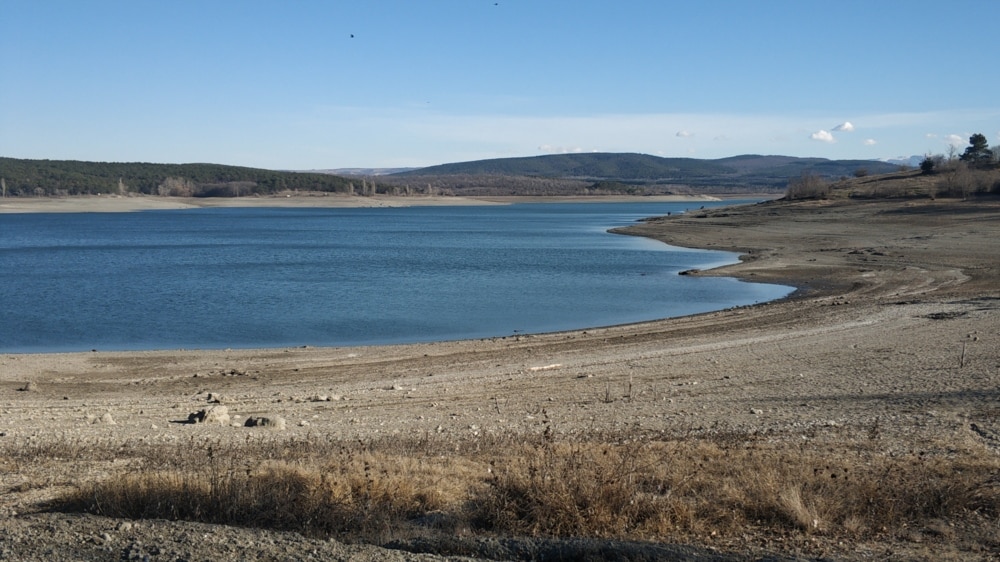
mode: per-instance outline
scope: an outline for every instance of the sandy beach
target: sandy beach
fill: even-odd
[[[294,441],[321,435],[328,439],[369,440],[390,437],[475,440],[494,433],[536,435],[546,429],[562,435],[629,428],[666,437],[724,432],[760,433],[787,443],[847,443],[878,428],[883,450],[948,455],[948,447],[980,449],[1000,455],[1000,260],[1000,201],[811,201],[713,209],[644,222],[626,231],[681,246],[736,251],[744,255],[742,263],[693,275],[724,275],[797,286],[797,293],[781,301],[670,320],[561,333],[401,346],[200,351],[174,350],[123,353],[9,354],[0,356],[0,448],[46,443],[175,443],[205,435],[220,443],[241,443],[257,433],[239,426],[248,417],[263,415],[287,419],[287,428],[267,438]],[[46,540],[84,544],[120,523],[96,517],[45,513],[37,507],[83,476],[69,462],[4,467],[0,525],[7,534],[36,538],[0,544],[9,556],[39,557]],[[892,540],[902,558],[987,559],[991,548],[984,532],[1000,545],[1000,531],[995,527],[933,544]],[[180,208],[193,202],[95,198],[84,202],[34,201],[0,202],[0,212]],[[233,426],[171,424],[206,406],[209,393],[224,397]],[[348,550],[321,550],[329,558],[405,559],[401,553],[368,547],[336,547]],[[830,543],[821,550],[836,559],[864,559],[886,545]],[[205,528],[160,522],[145,528],[168,542]],[[278,558],[300,556],[298,549],[336,548],[282,535]],[[112,469],[114,460],[86,464],[97,475]],[[297,200],[293,205],[325,204],[334,197]],[[751,542],[740,547],[764,555],[767,549]]]

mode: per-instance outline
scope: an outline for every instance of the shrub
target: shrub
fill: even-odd
[[[927,175],[931,174],[934,172],[936,161],[929,155],[921,162],[920,167],[922,174]]]
[[[681,438],[661,440],[626,434],[581,436],[573,440],[529,439],[515,434],[487,437],[484,442],[387,441],[373,445],[319,441],[252,443],[207,453],[188,443],[175,449],[161,445],[127,451],[133,462],[102,480],[76,482],[76,489],[51,506],[56,509],[90,512],[112,517],[178,519],[298,531],[306,535],[381,543],[406,534],[468,531],[537,536],[622,538],[636,540],[678,540],[712,532],[724,537],[739,537],[749,532],[786,536],[792,533],[821,533],[848,539],[873,537],[890,530],[916,527],[938,518],[956,518],[973,512],[996,518],[1000,504],[999,459],[992,452],[948,449],[948,455],[884,454],[870,431],[867,439],[842,450],[766,441],[758,434],[720,434],[709,439]],[[49,455],[65,458],[66,448],[34,449],[21,449],[7,462],[20,464]],[[126,450],[69,446],[73,456],[120,457]]]
[[[803,172],[801,176],[790,180],[786,191],[786,198],[790,200],[803,199],[824,199],[829,196],[831,189],[830,184],[819,176],[808,172]]]

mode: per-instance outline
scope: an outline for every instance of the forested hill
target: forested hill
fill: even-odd
[[[324,173],[290,172],[211,164],[118,163],[0,158],[0,174],[3,196],[110,194],[135,193],[170,196],[225,197],[272,194],[287,191],[315,191],[371,195],[376,194],[537,195],[700,193],[784,191],[790,179],[806,174],[832,179],[897,171],[898,165],[875,161],[748,155],[712,160],[685,158],[666,158],[634,153],[589,153],[486,160],[442,165],[375,177],[345,177]]]
[[[327,174],[286,172],[212,164],[178,164],[122,163],[17,159],[0,157],[0,177],[5,188],[4,196],[33,195],[70,195],[112,193],[136,193],[179,196],[237,196],[274,193],[289,190],[298,190],[332,192],[348,192],[361,181]]]
[[[807,173],[831,179],[852,176],[860,172],[874,174],[896,172],[900,166],[879,161],[859,160],[835,160],[778,156],[746,155],[713,160],[686,158],[667,158],[635,153],[581,153],[529,157],[494,159],[439,165],[387,176],[392,179],[455,175],[472,176],[523,176],[591,180],[607,180],[638,184],[671,184],[693,186],[741,186],[761,188],[784,188],[790,178]]]

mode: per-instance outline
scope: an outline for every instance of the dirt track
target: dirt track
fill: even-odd
[[[685,435],[732,430],[764,432],[778,440],[838,441],[878,429],[888,450],[940,450],[955,442],[1000,452],[1000,217],[1000,202],[908,201],[770,203],[735,209],[717,209],[643,223],[628,232],[684,246],[743,251],[744,263],[700,275],[731,275],[801,287],[792,299],[679,319],[566,333],[388,347],[26,355],[0,355],[0,443],[5,447],[49,441],[177,443],[198,434],[238,442],[263,431],[282,440],[318,434],[347,439],[370,439],[388,435],[475,437],[491,433],[540,433],[546,426],[561,434],[623,428],[663,435]],[[43,486],[24,485],[37,471],[5,472],[0,510],[5,514],[32,512],[34,503],[58,493],[64,474]],[[209,393],[221,395],[235,426],[186,425],[177,422],[206,407]],[[8,533],[24,537],[30,528],[43,545],[46,525],[58,529],[63,516],[36,514],[2,519]],[[284,417],[288,428],[281,432],[235,427],[249,416]],[[118,523],[97,518],[80,518],[81,543]],[[41,556],[37,548],[6,541],[0,547],[7,556]],[[304,539],[285,549],[268,551],[276,558],[300,554]],[[365,556],[391,559],[390,552],[370,549]],[[115,424],[99,422],[109,412]],[[325,552],[327,559],[348,554]]]

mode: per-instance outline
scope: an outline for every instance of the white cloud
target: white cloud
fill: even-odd
[[[830,143],[835,143],[836,141],[833,135],[829,132],[825,130],[820,130],[810,135],[810,139]]]
[[[688,138],[694,136],[693,134],[686,130],[681,130],[676,133],[676,136],[682,138]]]
[[[877,141],[874,139],[868,138],[870,139],[867,139],[862,143],[866,146],[873,146],[877,144]]]
[[[854,131],[855,129],[854,125],[848,121],[843,122],[845,123],[840,124],[833,128],[833,131],[837,131],[850,132]]]
[[[950,134],[945,137],[945,141],[948,145],[956,147],[962,146],[966,144],[966,140],[962,136],[955,134]]]
[[[1000,111],[994,113],[873,114],[851,116],[865,125],[854,132],[865,132],[854,139],[832,131],[828,123],[843,123],[836,115],[654,113],[650,114],[528,115],[461,114],[439,111],[358,107],[327,107],[304,116],[297,129],[301,134],[300,150],[272,167],[300,169],[332,167],[378,167],[417,166],[511,156],[590,152],[595,149],[607,152],[661,153],[678,157],[697,142],[700,157],[718,158],[740,154],[773,154],[863,159],[879,153],[921,154],[925,152],[947,152],[944,131],[980,130],[984,114],[1000,122]],[[877,138],[877,146],[865,146],[864,138]],[[691,138],[676,137],[678,131],[693,133]],[[318,146],[309,156],[301,147]],[[926,132],[938,133],[930,140],[925,139]],[[187,156],[176,161],[189,161],[197,156]],[[669,131],[675,132],[675,140],[669,140]],[[216,155],[215,160],[233,161]]]
[[[934,133],[927,133],[926,132],[925,137],[929,139],[936,138],[937,138],[937,135]]]

